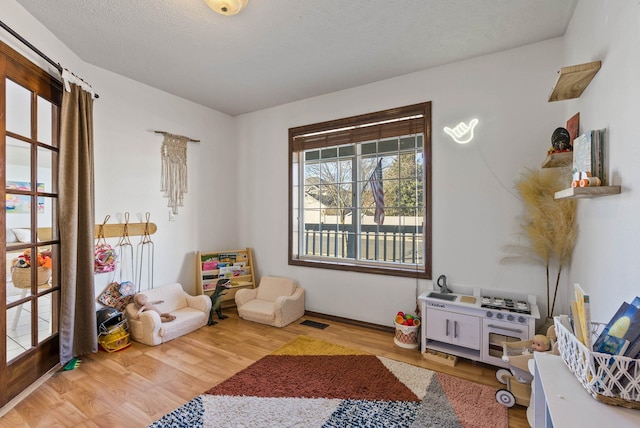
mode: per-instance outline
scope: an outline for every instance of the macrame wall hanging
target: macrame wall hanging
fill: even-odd
[[[161,149],[162,166],[161,173],[161,190],[168,199],[168,206],[174,216],[178,213],[178,207],[183,206],[184,194],[188,192],[187,167],[187,143],[190,141],[199,142],[199,140],[194,140],[184,136],[171,134],[163,131],[154,131],[164,135],[164,139]]]

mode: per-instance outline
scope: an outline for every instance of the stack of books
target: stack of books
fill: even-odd
[[[571,313],[573,320],[573,330],[576,337],[581,342],[591,351],[595,352],[628,357],[634,359],[640,358],[640,297],[636,297],[631,303],[623,302],[609,322],[605,326],[601,333],[595,337],[592,327],[589,295],[576,283],[574,289],[576,299],[571,305]]]

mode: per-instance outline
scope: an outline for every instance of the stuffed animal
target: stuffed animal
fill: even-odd
[[[158,304],[164,302],[162,301],[148,302],[148,298],[145,294],[137,293],[134,297],[134,304],[138,310],[135,316],[137,318],[142,313],[146,311],[154,311],[158,313],[162,322],[169,322],[175,320],[176,317],[174,315],[167,313],[162,313],[159,309],[154,306],[154,304]]]
[[[231,288],[231,281],[228,279],[220,279],[217,283],[214,292],[210,296],[212,307],[209,316],[208,325],[214,325],[218,323],[213,319],[214,312],[218,315],[219,319],[224,319],[229,317],[222,314],[221,309],[221,301],[225,290]]]

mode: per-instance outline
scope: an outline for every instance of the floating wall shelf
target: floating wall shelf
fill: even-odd
[[[574,198],[592,198],[604,196],[617,194],[621,193],[621,186],[618,185],[614,186],[604,186],[582,187],[574,187],[555,192],[555,199]]]
[[[561,68],[556,82],[548,100],[550,102],[576,98],[580,97],[595,75],[599,70],[601,66],[601,60],[588,63]]]

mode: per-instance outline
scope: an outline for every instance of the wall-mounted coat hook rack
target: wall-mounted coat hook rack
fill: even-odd
[[[99,236],[101,227],[104,238],[108,238],[121,237],[124,233],[125,223],[121,224],[96,224],[94,232],[96,238]],[[127,223],[129,237],[130,236],[141,236],[145,235],[145,228],[148,234],[153,234],[157,232],[157,227],[155,223],[148,223]]]

